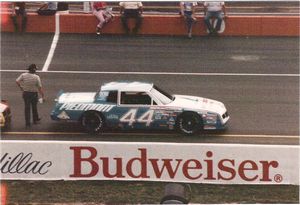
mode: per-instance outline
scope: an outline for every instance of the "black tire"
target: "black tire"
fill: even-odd
[[[182,197],[173,195],[169,195],[164,197],[163,197],[160,202],[160,204],[188,204],[189,202],[189,201]]]
[[[84,113],[81,119],[81,123],[82,125],[88,133],[94,134],[102,132],[104,128],[104,118],[100,113],[96,112],[88,112]]]
[[[177,128],[180,132],[188,135],[192,135],[197,133],[202,130],[203,130],[203,121],[200,115],[196,113],[192,112],[184,112],[186,113],[182,113],[177,119]]]

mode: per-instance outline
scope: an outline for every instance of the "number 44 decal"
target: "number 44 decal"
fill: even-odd
[[[129,127],[130,125],[131,127],[134,122],[145,123],[148,127],[153,120],[153,118],[154,110],[149,110],[143,114],[137,119],[136,118],[137,109],[131,109],[120,118],[120,122],[128,123]]]

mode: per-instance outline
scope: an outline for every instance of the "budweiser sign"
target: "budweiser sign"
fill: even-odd
[[[159,143],[93,142],[49,142],[41,141],[37,142],[7,141],[1,141],[2,150],[0,163],[1,179],[9,179],[72,180],[76,179],[83,180],[128,180],[151,181],[170,181],[175,182],[198,183],[241,184],[299,184],[299,146],[246,145],[226,144],[193,144]]]

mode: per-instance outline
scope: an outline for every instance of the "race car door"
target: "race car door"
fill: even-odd
[[[145,92],[122,91],[121,91],[119,97],[120,95],[119,108],[119,112],[123,114],[119,117],[119,122],[124,129],[151,129],[155,127],[154,116],[154,109],[151,108],[156,105],[156,102]]]

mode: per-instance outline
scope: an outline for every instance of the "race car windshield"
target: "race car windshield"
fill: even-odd
[[[153,86],[153,87],[150,92],[151,92],[153,96],[154,96],[158,99],[164,104],[168,104],[172,102],[173,101],[173,97],[171,95],[157,87],[158,86]]]

